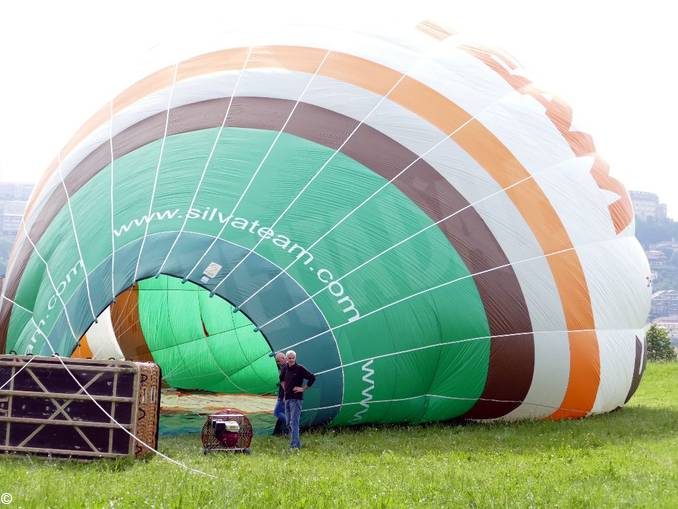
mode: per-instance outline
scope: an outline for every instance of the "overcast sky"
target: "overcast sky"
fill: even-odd
[[[412,2],[353,0],[211,2],[196,0],[177,2],[124,1],[106,2],[65,0],[60,2],[3,2],[0,20],[0,59],[3,69],[0,84],[0,180],[36,181],[48,163],[77,127],[115,94],[147,72],[157,54],[187,47],[197,38],[250,26],[282,22],[318,22],[380,27],[413,25],[425,18],[438,20],[473,38],[504,49],[520,61],[537,84],[561,96],[574,107],[576,125],[593,134],[598,149],[611,164],[613,174],[630,189],[654,191],[669,205],[669,213],[678,218],[678,167],[672,151],[678,132],[678,74],[675,70],[678,35],[672,2],[657,0],[639,2],[579,0],[549,1],[416,0]]]

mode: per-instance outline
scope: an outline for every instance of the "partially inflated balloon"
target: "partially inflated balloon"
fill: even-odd
[[[567,418],[608,411],[624,404],[638,385],[644,362],[643,330],[649,306],[648,263],[634,235],[633,212],[626,192],[596,152],[591,137],[574,127],[570,107],[534,87],[512,59],[426,24],[395,39],[333,30],[293,29],[249,38],[161,69],[128,88],[82,126],[35,189],[25,217],[26,233],[15,246],[4,289],[0,336],[8,350],[50,353],[45,337],[58,352],[71,353],[97,316],[105,316],[87,336],[88,347],[131,357],[150,354],[174,386],[238,392],[273,392],[277,375],[271,351],[296,349],[299,362],[318,375],[317,383],[305,393],[303,420],[305,424],[426,421],[456,418]],[[137,321],[123,317],[124,300],[132,295]]]

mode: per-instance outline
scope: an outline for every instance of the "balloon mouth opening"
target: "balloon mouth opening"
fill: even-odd
[[[223,399],[227,395],[247,395],[250,399],[243,399],[245,407],[267,406],[264,400],[255,401],[251,398],[273,396],[277,389],[278,372],[273,349],[267,337],[248,315],[225,298],[196,283],[178,277],[162,274],[139,280],[118,295],[115,300],[98,316],[77,344],[71,355],[80,358],[114,358],[145,362],[154,362],[160,366],[164,391],[175,391],[185,399],[189,394],[196,394],[197,401],[204,401],[208,410],[216,400],[220,406],[237,406],[236,402]],[[172,403],[169,408],[178,406]]]
[[[206,417],[225,408],[233,408],[248,416],[257,434],[266,435],[273,433],[275,422],[273,412],[276,404],[278,372],[273,349],[265,335],[247,314],[225,298],[196,283],[174,276],[159,274],[137,281],[119,294],[91,325],[72,351],[71,356],[77,358],[109,359],[114,358],[159,364],[161,372],[161,383],[158,432],[160,438],[201,433]]]

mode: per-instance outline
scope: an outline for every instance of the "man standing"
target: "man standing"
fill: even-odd
[[[282,381],[278,385],[278,391],[276,404],[273,412],[277,420],[273,431],[273,435],[282,435],[287,433],[287,422],[284,398],[284,391],[282,387]],[[287,363],[285,354],[282,352],[276,352],[275,358],[279,372],[279,379],[283,380],[282,372],[286,369]]]
[[[287,420],[291,435],[290,449],[296,450],[300,448],[299,429],[299,424],[303,401],[303,394],[306,389],[312,386],[315,380],[316,376],[301,365],[296,363],[296,352],[291,350],[286,353],[287,367],[280,373],[280,380],[284,389],[285,405]],[[308,383],[304,386],[304,380]]]

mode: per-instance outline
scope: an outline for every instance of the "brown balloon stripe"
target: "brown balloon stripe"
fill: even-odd
[[[480,216],[458,192],[429,164],[420,159],[393,183],[434,221],[464,209],[452,218],[438,225],[473,274],[510,263],[502,249]],[[534,369],[534,346],[532,333],[506,340],[491,339],[490,360],[487,381],[482,398],[468,414],[474,418],[495,418],[506,414],[518,406],[529,390]],[[532,330],[529,313],[517,278],[511,266],[474,276],[487,315],[492,336]],[[341,151],[388,180],[417,159],[417,155],[364,123]],[[358,124],[356,120],[310,104],[300,103],[285,131],[336,150]],[[266,98],[246,98],[234,98],[227,126],[280,131],[295,101]],[[221,126],[229,99],[215,99],[182,106],[171,110],[167,135],[171,135]],[[113,138],[115,159],[164,136],[165,111],[139,122]],[[110,147],[107,142],[95,150],[66,176],[65,182],[71,196],[81,188],[99,171],[110,163]],[[56,215],[65,202],[65,195],[63,200],[49,199],[42,211],[43,225]],[[44,232],[44,225],[30,235],[36,242]],[[514,401],[510,403],[488,401],[493,399]]]

